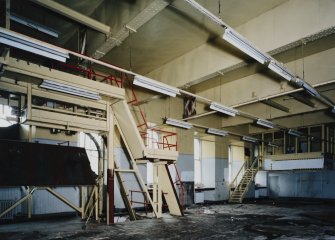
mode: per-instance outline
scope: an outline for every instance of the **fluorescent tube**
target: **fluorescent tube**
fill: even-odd
[[[208,10],[198,3],[196,1],[192,0],[184,0],[191,5],[196,9],[202,13],[207,16],[214,22],[220,25],[221,26],[225,26],[225,23],[219,18],[213,14]]]
[[[303,135],[304,134],[300,132],[292,129],[289,129],[288,134],[292,135],[293,136],[299,137]]]
[[[193,127],[193,125],[184,121],[168,118],[165,120],[165,124],[166,124],[182,128],[189,129]]]
[[[269,128],[274,128],[276,125],[270,121],[269,121],[262,119],[258,119],[256,123],[259,125]]]
[[[303,86],[302,86],[305,90],[306,91],[311,95],[315,97],[319,97],[320,95],[318,91],[307,83],[307,82],[304,81],[303,84]]]
[[[48,27],[33,21],[18,15],[12,13],[11,12],[10,17],[11,20],[26,26],[54,37],[58,38],[59,34],[58,32]]]
[[[180,94],[180,90],[179,89],[157,81],[151,79],[143,76],[137,75],[135,75],[133,83],[135,85],[143,87],[157,92],[168,95],[169,96],[176,97],[177,93],[178,95]]]
[[[43,80],[42,84],[39,86],[42,88],[48,89],[52,90],[69,94],[78,96],[95,100],[100,100],[101,98],[98,93],[92,92],[85,89],[79,88],[69,85],[59,83],[54,81],[48,80]]]
[[[264,53],[258,49],[251,43],[246,39],[238,33],[232,29],[226,28],[224,32],[223,39],[224,39],[231,44],[240,50],[256,60],[262,64],[266,63],[266,62],[270,61],[270,56]]]
[[[0,43],[11,46],[12,47],[20,49],[39,55],[56,60],[64,62],[66,62],[66,59],[69,58],[69,54],[67,51],[39,41],[18,33],[2,28],[0,28]]]
[[[210,106],[210,109],[223,113],[230,116],[236,116],[236,113],[237,115],[239,111],[235,109],[228,107],[227,107],[216,102],[212,102]]]
[[[287,68],[275,60],[271,60],[268,66],[269,70],[270,68],[271,70],[284,78],[289,81],[293,80],[295,77],[295,75],[290,72]]]
[[[242,139],[244,141],[255,143],[259,141],[257,138],[255,138],[247,136],[243,136]]]
[[[229,133],[225,131],[217,129],[212,128],[208,128],[206,131],[206,133],[212,134],[220,136],[225,136],[229,135]]]

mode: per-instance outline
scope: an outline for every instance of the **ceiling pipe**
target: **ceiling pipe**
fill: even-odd
[[[82,14],[54,1],[50,0],[30,0],[33,2],[48,9],[66,17],[73,20],[102,33],[106,34],[106,35],[110,33],[110,27],[96,20],[86,16],[86,15]]]

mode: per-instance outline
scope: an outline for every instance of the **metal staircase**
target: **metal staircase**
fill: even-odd
[[[176,142],[177,141],[176,134],[171,132],[149,127],[144,114],[138,102],[137,96],[127,75],[121,72],[116,72],[112,75],[107,76],[96,72],[91,68],[83,68],[79,66],[72,66],[68,64],[60,64],[51,68],[57,68],[75,73],[98,82],[101,82],[118,87],[124,87],[124,82],[128,82],[130,91],[126,91],[128,101],[124,100],[112,103],[112,107],[114,116],[114,121],[130,156],[129,165],[127,169],[121,168],[115,163],[114,169],[115,175],[119,184],[121,195],[129,214],[130,220],[135,220],[140,217],[133,208],[132,204],[137,202],[132,201],[132,192],[143,193],[144,202],[146,209],[149,204],[153,211],[151,216],[160,218],[162,213],[163,197],[167,203],[170,214],[179,216],[184,215],[176,193],[175,187],[168,169],[168,164],[175,163],[178,157],[177,144],[167,140],[169,138]],[[142,178],[137,165],[146,161],[150,161],[154,162],[154,173],[156,180],[153,185],[152,194],[150,193],[148,188]],[[125,174],[134,174],[139,184],[140,189],[132,190],[127,188],[124,178]],[[161,140],[150,138],[150,132],[156,132]],[[176,185],[182,188],[180,177]],[[149,146],[154,147],[156,148],[149,148]]]
[[[173,215],[179,216],[183,215],[181,206],[180,205],[178,199],[169,171],[167,167],[167,162],[176,161],[178,155],[178,151],[173,151],[161,149],[152,149],[146,148],[140,134],[137,130],[137,126],[125,101],[120,101],[113,104],[112,107],[114,113],[116,125],[118,129],[122,139],[125,144],[131,159],[131,165],[132,169],[127,169],[128,172],[132,170],[136,173],[136,176],[141,186],[141,191],[145,192],[145,196],[154,211],[154,215],[159,218],[162,213],[162,202],[163,194],[168,206],[169,212]],[[156,177],[152,199],[148,192],[147,186],[145,186],[144,182],[139,173],[137,165],[137,160],[146,160],[153,161],[155,172],[154,177]],[[115,172],[119,175],[121,170],[115,168]],[[121,180],[118,184],[123,185],[126,184]],[[121,187],[125,189],[125,186]]]
[[[239,171],[230,185],[230,195],[229,202],[232,203],[242,203],[245,196],[248,191],[251,184],[254,180],[256,174],[258,170],[258,166],[255,165],[259,162],[259,158],[256,158],[252,163],[250,167],[247,166],[248,162],[246,160],[245,162],[242,166]],[[237,182],[241,175],[242,175],[241,179],[237,185]],[[244,171],[243,175],[242,176],[243,169]]]

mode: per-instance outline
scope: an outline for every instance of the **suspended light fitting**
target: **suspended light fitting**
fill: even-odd
[[[178,95],[180,94],[180,90],[178,88],[172,87],[166,84],[162,83],[159,82],[143,76],[137,75],[135,75],[134,79],[133,84],[139,86],[158,92],[169,96],[176,97],[177,93]]]
[[[164,122],[166,123],[164,124],[166,124],[182,128],[187,129],[189,129],[193,127],[193,125],[184,121],[174,119],[170,118],[166,118]]]
[[[228,136],[229,134],[228,132],[221,130],[212,128],[208,128],[206,131],[206,133],[220,136]]]
[[[222,105],[216,102],[212,102],[210,106],[210,110],[211,109],[224,114],[235,117],[239,112],[238,110]]]
[[[23,17],[15,14],[13,13],[10,14],[10,19],[13,21],[21,24],[31,28],[49,35],[54,37],[58,38],[59,34],[57,31],[49,27],[43,25],[36,22]]]
[[[257,143],[259,140],[256,138],[251,137],[247,136],[243,136],[242,139],[244,141],[255,143]]]
[[[226,28],[224,32],[223,39],[225,40],[240,50],[256,60],[262,64],[263,64],[270,61],[271,57],[258,49],[251,43],[246,39],[238,33],[232,29],[228,28]]]
[[[70,57],[68,51],[62,49],[48,44],[17,33],[3,28],[0,28],[0,43],[16,48],[30,52],[39,55],[56,60],[63,62],[66,62],[66,59]]]
[[[85,89],[80,88],[65,84],[62,84],[54,81],[48,80],[43,80],[42,84],[40,84],[40,87],[43,88],[56,91],[65,93],[73,95],[91,99],[96,100],[100,100],[101,98],[98,93],[92,92]]]
[[[290,72],[284,65],[273,59],[272,59],[269,64],[268,67],[270,69],[274,72],[276,73],[287,80],[290,81],[294,79],[295,79],[295,75]]]
[[[273,128],[276,127],[276,124],[275,124],[270,121],[269,121],[262,119],[258,119],[256,123],[259,125],[269,128]]]
[[[288,131],[288,135],[289,134],[293,136],[300,137],[304,134],[300,132],[292,129],[289,129]]]

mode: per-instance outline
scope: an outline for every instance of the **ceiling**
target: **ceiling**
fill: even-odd
[[[193,8],[183,0],[173,0],[167,7],[139,29],[136,33],[132,33],[120,46],[113,49],[104,56],[103,60],[141,74],[145,74],[178,57],[212,39],[222,35],[222,29],[213,23]],[[30,1],[12,1],[11,8],[12,12],[50,27],[60,32],[58,40],[12,22],[12,29],[54,44],[77,51],[79,50],[79,31],[84,31],[86,27],[38,5]],[[112,35],[116,33],[153,1],[149,0],[85,0],[77,1],[57,0],[57,2],[110,26]],[[211,11],[222,18],[225,22],[233,27],[238,26],[280,4],[287,0],[214,0],[210,1],[201,0],[197,1]],[[105,35],[88,28],[87,54],[91,55],[106,39]]]
[[[115,47],[104,56],[102,60],[135,72],[144,75],[181,56],[207,42],[221,42],[222,29],[192,7],[183,0],[170,0],[169,5],[160,12],[122,42],[119,46]],[[90,56],[106,41],[107,36],[94,30],[88,28],[74,21],[40,6],[32,1],[11,1],[11,11],[21,16],[25,17],[54,29],[60,33],[59,38],[54,38],[15,23],[11,23],[11,29],[56,45],[76,51],[80,50],[80,33],[87,31],[87,41],[86,54]],[[57,0],[55,1],[109,26],[111,30],[112,37],[155,0],[82,0],[78,1]],[[287,1],[288,0],[213,0],[209,1],[203,0],[196,0],[202,5],[220,18],[229,25],[235,28],[268,11]],[[233,71],[222,78],[227,82],[243,77]],[[216,78],[212,82],[198,83],[198,88],[206,89],[215,85]],[[283,97],[275,100],[284,105],[288,104],[287,98]],[[293,49],[293,55],[297,58],[297,51]],[[252,108],[247,108],[246,112],[252,112]],[[5,0],[0,0],[3,7]],[[220,76],[220,84],[224,83]],[[0,12],[4,14],[2,6]],[[335,47],[332,43],[330,47]]]

